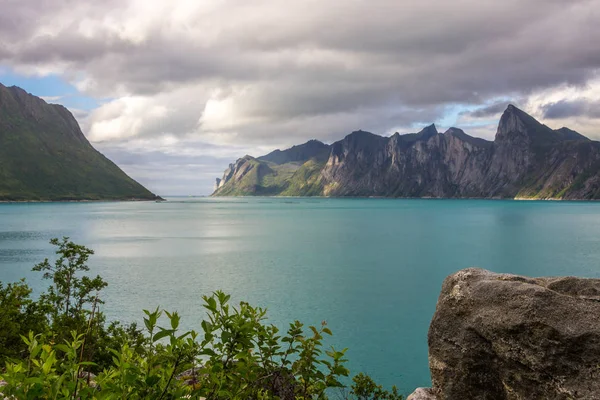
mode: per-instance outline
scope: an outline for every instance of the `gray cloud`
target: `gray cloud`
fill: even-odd
[[[548,103],[541,106],[544,118],[551,119],[562,119],[576,117],[600,118],[600,101],[591,101],[583,99],[578,99],[576,100],[561,100],[557,102]]]
[[[508,105],[511,104],[523,109],[526,108],[527,99],[521,96],[515,96],[510,100],[503,99],[499,101],[495,101],[481,107],[478,107],[472,110],[460,112],[460,117],[466,117],[476,119],[491,119],[496,118],[505,111]]]
[[[523,99],[523,105],[535,92],[566,87],[584,87],[597,79],[600,68],[600,42],[589,38],[600,37],[600,24],[592,17],[600,7],[600,0],[504,0],[463,0],[450,2],[440,0],[304,1],[240,1],[200,2],[192,0],[173,0],[169,2],[38,0],[0,0],[0,64],[25,73],[59,73],[76,85],[85,95],[112,99],[90,113],[78,117],[92,142],[125,147],[132,140],[145,140],[149,155],[164,136],[185,142],[194,151],[220,152],[225,148],[285,147],[314,137],[331,142],[358,128],[383,134],[398,130],[412,130],[416,124],[440,121],[455,105],[482,106],[468,115],[474,118],[490,117],[506,106],[498,98]],[[549,119],[569,114],[558,100],[539,109]],[[596,117],[590,106],[583,112],[571,104],[571,116]],[[135,170],[144,175],[142,166],[152,162],[139,159]],[[128,161],[115,152],[116,161]],[[171,165],[185,168],[171,159]]]
[[[170,153],[163,150],[133,151],[124,147],[99,145],[98,149],[109,158],[118,164],[120,168],[151,190],[162,195],[187,195],[210,194],[215,181],[215,177],[220,177],[223,172],[223,166],[232,161],[232,157],[217,157],[209,155],[187,155],[179,153]]]
[[[520,1],[464,1],[460,4],[437,1],[409,1],[399,4],[394,1],[305,3],[250,3],[242,7],[233,2],[186,19],[191,33],[178,29],[168,18],[152,20],[139,41],[121,33],[129,20],[124,16],[114,29],[101,25],[86,34],[87,19],[100,19],[107,14],[114,18],[127,10],[127,3],[112,2],[74,6],[73,2],[56,0],[41,2],[54,7],[37,7],[38,2],[3,0],[10,3],[3,18],[14,22],[3,27],[3,37],[22,38],[7,44],[13,53],[3,61],[15,64],[39,64],[62,61],[93,76],[108,93],[120,87],[137,94],[161,93],[171,85],[219,79],[218,85],[271,83],[285,91],[301,91],[310,83],[333,87],[329,90],[311,90],[312,96],[300,94],[298,100],[283,111],[289,113],[318,101],[335,108],[349,95],[341,88],[363,87],[350,95],[359,98],[354,102],[386,102],[391,98],[408,105],[422,105],[452,102],[480,102],[489,96],[516,90],[521,92],[565,82],[584,83],[600,62],[594,55],[600,53],[600,44],[587,38],[600,34],[600,27],[587,15],[599,1],[557,1],[533,0],[524,4]],[[43,34],[44,23],[57,25],[56,32]],[[42,28],[37,30],[24,19],[42,22]],[[58,14],[59,25],[50,17]]]
[[[475,109],[474,111],[467,112],[463,112],[462,115],[467,115],[474,118],[483,118],[494,117],[503,112],[506,108],[509,103],[510,102],[503,101],[497,102],[487,106]]]

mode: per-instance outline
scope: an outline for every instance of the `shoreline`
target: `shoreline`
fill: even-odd
[[[213,196],[211,195],[206,198],[224,199],[231,198],[279,198],[283,199],[287,198],[294,199],[374,199],[397,200],[477,200],[500,201],[536,201],[559,202],[598,202],[600,199],[574,199],[552,198],[515,197],[514,198],[488,197],[399,197],[377,196],[282,196],[278,195],[270,196],[255,196],[251,195],[241,196]]]
[[[89,203],[112,202],[166,202],[167,200],[159,197],[155,199],[90,199],[68,200],[0,200],[0,204],[12,204],[45,203]]]
[[[511,198],[479,197],[397,197],[375,196],[281,196],[277,195],[271,196],[254,196],[250,195],[244,196],[200,196],[198,197],[210,199],[233,199],[237,198],[244,199],[252,198],[289,199],[371,199],[396,200],[475,200],[498,201],[505,201],[528,202],[533,201],[556,202],[598,202],[600,199],[573,199],[551,198],[539,198],[519,197]],[[20,204],[59,203],[101,203],[130,202],[167,202],[168,200],[158,196],[156,199],[88,199],[66,200],[0,200],[0,204]]]

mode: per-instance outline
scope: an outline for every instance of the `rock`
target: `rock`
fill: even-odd
[[[432,389],[428,388],[417,388],[412,394],[408,396],[407,400],[436,400],[436,398],[432,391]]]
[[[80,377],[78,378],[84,379],[89,386],[93,388],[97,387],[96,378],[97,377],[94,373],[86,371],[80,371],[78,376]]]
[[[182,381],[185,385],[190,386],[195,386],[200,383],[198,379],[207,375],[202,371],[202,367],[195,367],[197,368],[192,368],[184,371],[177,375],[176,374],[176,379]]]
[[[1,392],[1,388],[7,385],[8,383],[4,380],[0,379],[0,390]],[[8,399],[12,399],[14,397],[8,397],[8,398],[1,393],[0,394],[0,400]]]
[[[583,279],[571,277],[551,278],[530,278],[506,274],[498,274],[479,269],[467,269],[445,278],[429,332],[429,361],[434,393],[438,400],[472,399],[493,400],[541,399],[552,400],[583,399],[600,399],[600,279]]]

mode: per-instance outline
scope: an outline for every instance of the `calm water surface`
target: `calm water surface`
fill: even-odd
[[[451,200],[315,199],[238,198],[234,199],[172,199],[165,203],[84,203],[0,204],[0,281],[12,281],[25,276],[38,292],[44,285],[30,267],[52,254],[49,238],[66,236],[97,251],[91,260],[91,269],[109,281],[104,310],[109,318],[125,321],[141,320],[141,309],[158,306],[179,311],[189,328],[198,328],[202,316],[201,295],[220,289],[233,294],[234,299],[268,307],[271,321],[283,327],[295,318],[312,325],[326,319],[334,334],[332,344],[348,348],[352,372],[365,371],[386,385],[396,384],[405,392],[430,383],[427,365],[427,330],[444,277],[459,269],[475,265],[495,271],[531,275],[576,275],[600,278],[600,203]]]

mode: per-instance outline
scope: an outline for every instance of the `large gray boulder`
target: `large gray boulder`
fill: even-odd
[[[548,278],[529,278],[520,276],[494,273],[480,269],[465,269],[445,279],[428,335],[429,349],[429,362],[435,398],[439,400],[480,399],[484,400],[579,399],[600,399],[600,279],[584,279],[572,277]]]
[[[408,396],[407,400],[436,400],[436,398],[433,394],[432,389],[428,388],[417,388],[412,394]]]

